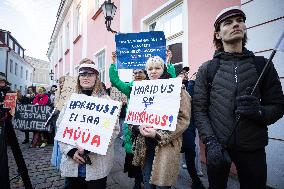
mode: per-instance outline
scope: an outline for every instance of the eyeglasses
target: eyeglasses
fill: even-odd
[[[94,73],[79,73],[79,76],[82,77],[92,77],[96,74]]]

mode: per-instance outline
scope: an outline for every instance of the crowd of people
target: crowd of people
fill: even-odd
[[[178,74],[170,62],[172,55],[171,51],[167,50],[166,55],[166,62],[159,56],[150,57],[146,63],[145,69],[133,69],[133,82],[125,82],[120,80],[116,66],[116,52],[112,53],[112,63],[109,69],[110,83],[129,98],[134,83],[144,80],[154,80],[181,77],[183,85],[180,96],[180,104],[175,131],[165,131],[154,128],[150,125],[133,125],[124,123],[123,116],[116,121],[122,126],[116,125],[106,155],[100,155],[87,150],[78,145],[74,146],[57,141],[50,140],[54,145],[51,161],[52,165],[61,170],[61,177],[65,177],[65,189],[87,188],[105,189],[108,176],[112,167],[114,159],[114,140],[119,134],[120,129],[123,136],[123,146],[126,152],[124,170],[128,176],[135,179],[134,189],[163,189],[170,188],[175,184],[179,171],[181,153],[184,153],[185,164],[182,166],[187,169],[192,180],[191,189],[201,189],[205,188],[199,177],[203,175],[200,169],[199,148],[199,134],[201,142],[205,144],[206,165],[210,189],[223,189],[227,187],[228,177],[232,161],[236,167],[241,189],[266,189],[267,171],[265,147],[268,143],[267,126],[274,123],[282,117],[284,112],[284,96],[278,75],[273,64],[269,64],[259,85],[253,89],[256,82],[259,77],[259,70],[263,69],[262,63],[267,61],[262,57],[258,57],[245,48],[247,38],[245,22],[246,16],[239,7],[230,7],[223,10],[217,15],[214,25],[214,43],[216,51],[212,59],[202,64],[198,71],[189,77],[189,67],[184,67]],[[79,62],[79,73],[76,80],[75,93],[106,99],[110,99],[109,93],[99,78],[99,73],[93,61],[86,58]],[[52,120],[53,125],[59,126],[64,115],[66,107],[59,108],[56,104],[65,81],[66,77],[60,77],[59,82],[59,87],[53,86],[47,94],[44,88],[40,87],[37,94],[30,86],[26,95],[22,95],[18,91],[18,102],[37,105],[53,105],[56,110]],[[48,133],[34,131],[30,147],[44,147],[48,142]],[[23,143],[29,143],[29,132],[25,131],[25,139]],[[1,78],[0,87],[7,86]],[[127,108],[127,102],[123,103]]]

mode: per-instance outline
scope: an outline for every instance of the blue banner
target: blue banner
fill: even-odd
[[[117,34],[115,37],[116,46],[117,62],[117,69],[145,69],[145,64],[149,57],[154,56],[160,56],[166,63],[166,42],[164,32],[160,31],[152,31],[150,32],[131,33],[123,34]]]

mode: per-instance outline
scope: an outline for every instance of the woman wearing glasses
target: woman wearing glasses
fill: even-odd
[[[59,142],[60,149],[63,154],[62,157],[60,167],[62,177],[65,177],[65,189],[89,189],[93,188],[100,189],[106,189],[107,175],[109,174],[113,164],[114,152],[114,147],[113,142],[110,143],[106,155],[101,155],[93,153],[83,149],[77,145],[77,147]],[[94,62],[89,59],[83,59],[79,65],[79,75],[77,81],[76,93],[101,98],[109,99],[109,96],[107,96],[102,88],[101,82],[99,79],[99,73],[95,66]],[[119,129],[116,125],[111,141],[114,141],[118,133]],[[63,117],[65,108],[64,107],[59,117],[57,122],[59,126]],[[83,158],[82,156],[86,157],[88,158]]]

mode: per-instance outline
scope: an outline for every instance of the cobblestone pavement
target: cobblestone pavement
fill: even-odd
[[[20,144],[23,140],[24,135],[21,131],[16,131],[16,135],[18,136],[18,140],[28,169],[33,188],[38,189],[53,188],[51,189],[63,188],[64,182],[64,178],[61,178],[58,170],[51,166],[50,161],[52,150],[52,145],[49,145],[44,148],[29,148],[29,144]],[[116,154],[114,165],[109,176],[108,175],[107,188],[110,189],[130,189],[133,187],[134,183],[133,179],[128,178],[127,174],[123,173],[123,168],[125,153],[121,146],[122,140],[118,138],[115,143],[115,156]],[[21,189],[25,188],[20,178],[21,177],[17,177],[17,167],[11,150],[8,146],[8,152],[9,166],[10,174],[9,172],[11,187],[13,189]],[[191,182],[190,178],[186,170],[181,168],[180,171],[177,182],[173,188],[178,189],[186,189],[190,188]],[[228,184],[228,189],[235,189],[239,188],[238,182],[234,179],[230,178]],[[207,188],[208,186],[207,177],[205,176],[201,177],[201,179]],[[206,172],[205,169],[204,167],[204,172]]]

